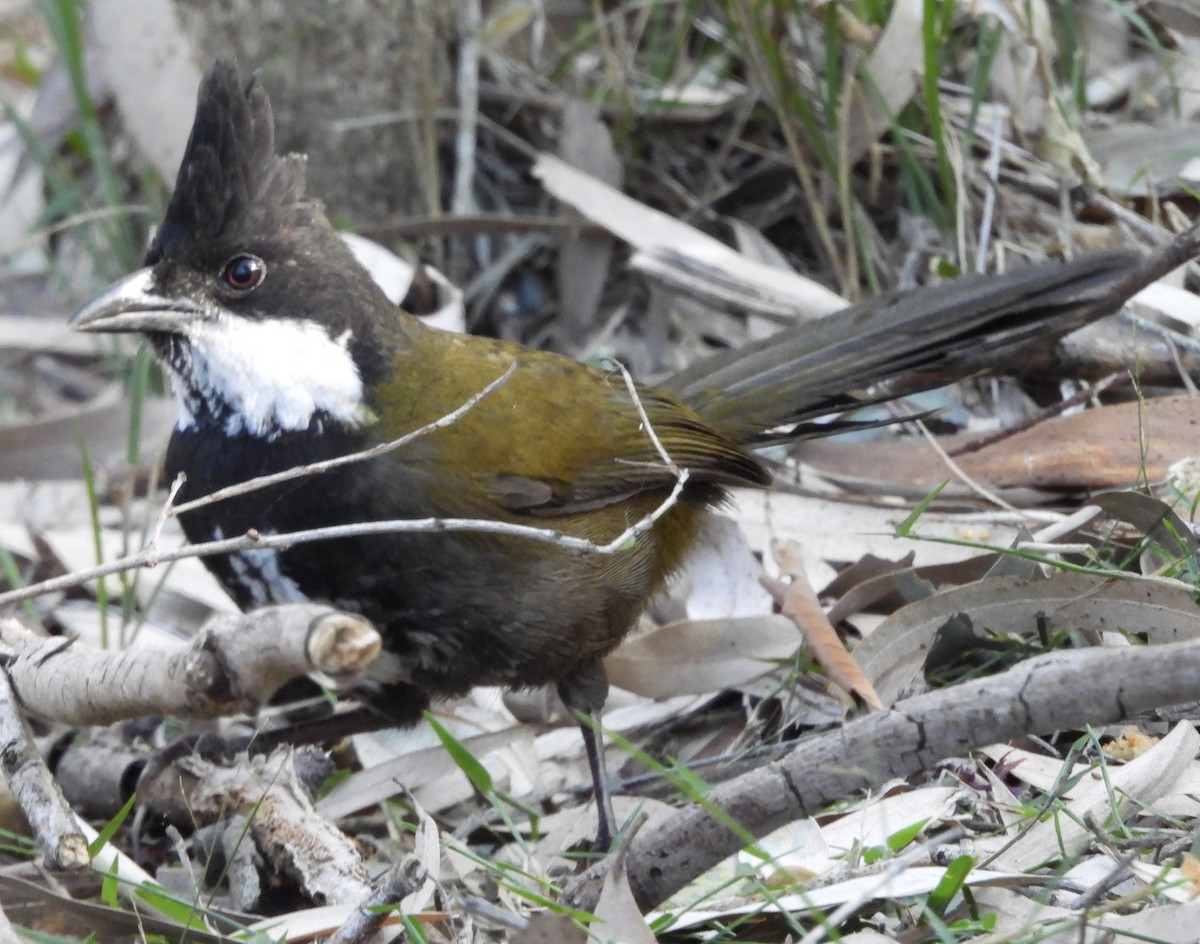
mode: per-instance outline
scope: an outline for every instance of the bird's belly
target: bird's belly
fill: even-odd
[[[380,664],[385,681],[408,681],[434,694],[458,694],[483,683],[521,687],[560,681],[612,650],[636,619],[658,578],[647,566],[612,567],[612,558],[576,553],[523,539],[484,534],[439,532],[377,534],[291,545],[280,549],[261,548],[206,559],[206,564],[241,608],[308,600],[359,613],[371,620],[384,636],[385,655]],[[180,517],[191,542],[236,537],[253,529],[265,535],[389,518],[429,517],[435,511],[418,502],[411,508],[392,491],[390,501],[379,502],[384,486],[367,487],[346,468],[298,480],[211,505]],[[181,502],[273,469],[238,467],[238,452],[227,445],[218,455],[198,455],[173,441],[168,471],[187,470],[188,483]],[[641,545],[631,553],[649,558],[651,550]]]

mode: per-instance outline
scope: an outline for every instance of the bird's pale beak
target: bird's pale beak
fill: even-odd
[[[168,298],[154,291],[152,269],[144,268],[111,285],[72,316],[69,324],[78,331],[118,333],[134,332],[157,333],[178,333],[185,324],[203,316],[200,308],[187,298]]]

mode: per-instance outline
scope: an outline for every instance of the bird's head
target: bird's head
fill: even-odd
[[[362,391],[378,369],[377,322],[395,311],[326,219],[319,203],[305,198],[305,157],[275,154],[272,110],[267,95],[254,78],[244,84],[234,64],[218,60],[200,86],[194,122],[168,209],[145,257],[145,267],[113,285],[77,312],[72,321],[76,329],[92,332],[135,332],[144,334],[174,376],[182,405],[180,427],[217,423],[229,433],[270,438],[317,424],[360,425],[369,418]]]

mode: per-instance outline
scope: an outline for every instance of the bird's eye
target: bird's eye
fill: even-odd
[[[265,265],[260,258],[251,254],[245,253],[232,257],[226,264],[222,272],[222,280],[231,288],[240,292],[247,292],[256,288],[262,281],[265,275]]]

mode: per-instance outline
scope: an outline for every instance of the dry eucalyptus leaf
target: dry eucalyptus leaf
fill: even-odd
[[[656,944],[656,938],[635,902],[626,871],[626,855],[624,849],[618,848],[609,858],[610,865],[594,913],[599,920],[589,930],[601,940],[617,941],[621,944]]]
[[[1061,759],[1010,745],[999,744],[983,748],[980,752],[995,762],[1004,764],[1010,777],[1044,792],[1049,790],[1061,779],[1063,763]],[[1200,760],[1192,759],[1178,774],[1177,780],[1154,803],[1154,811],[1163,815],[1193,818],[1200,814],[1200,766]],[[1068,774],[1069,782],[1060,795],[1067,799],[1074,799],[1087,787],[1087,781],[1081,778],[1088,773],[1089,764],[1078,762]]]
[[[1053,418],[981,448],[955,456],[955,463],[972,479],[993,488],[1075,489],[1126,488],[1147,478],[1153,482],[1165,478],[1170,464],[1195,454],[1194,429],[1200,418],[1200,397],[1170,396],[1105,406]],[[883,488],[882,475],[895,483],[896,492],[907,482],[909,495],[922,495],[953,476],[942,458],[923,440],[884,440],[868,444],[830,441],[805,443],[799,453],[802,460],[830,478],[847,484],[875,482]],[[942,446],[951,450],[970,441],[968,436],[943,437]],[[925,515],[916,529],[923,533],[934,519]],[[1004,543],[999,536],[993,543]]]
[[[60,882],[33,881],[9,874],[0,874],[0,900],[5,903],[32,902],[43,907],[45,916],[53,916],[57,935],[75,934],[79,939],[110,940],[144,940],[148,934],[168,940],[185,939],[196,944],[223,944],[228,938],[192,924],[186,927],[143,906],[136,908],[115,908],[95,900],[76,900]],[[142,873],[152,888],[154,883],[148,874]],[[13,942],[25,939],[13,936]]]
[[[1191,0],[1151,0],[1146,5],[1146,10],[1168,28],[1190,37],[1200,37],[1200,11]]]
[[[1195,174],[1188,171],[1188,163],[1196,157],[1198,127],[1194,124],[1160,126],[1127,122],[1122,122],[1086,133],[1087,146],[1098,158],[1103,185],[1119,194],[1127,196],[1186,192],[1190,182],[1194,184]]]
[[[1103,927],[1092,927],[1088,936],[1084,939],[1078,930],[1067,931],[1049,938],[1042,938],[1039,944],[1104,944],[1124,941],[1152,941],[1156,944],[1192,944],[1196,939],[1197,927],[1200,923],[1200,902],[1190,901],[1182,904],[1152,905],[1132,913],[1110,913],[1105,916]],[[1153,883],[1156,890],[1162,889],[1164,882],[1161,878]],[[1077,918],[1078,911],[1072,914]]]
[[[1131,525],[1153,545],[1143,552],[1143,572],[1156,572],[1165,563],[1188,558],[1200,548],[1200,542],[1189,525],[1182,520],[1169,503],[1137,491],[1124,491],[1098,494],[1091,501],[1112,517]]]
[[[113,92],[126,132],[164,180],[174,179],[189,132],[193,113],[181,104],[194,101],[202,74],[182,33],[172,0],[107,0],[89,9],[90,32],[99,67]]]
[[[354,233],[340,232],[341,238],[350,248],[358,262],[366,269],[376,283],[393,303],[399,305],[407,295],[416,273],[414,265],[375,241]],[[422,322],[445,330],[462,333],[466,330],[466,317],[462,290],[451,284],[441,272],[430,266],[424,266],[425,275],[436,285],[439,307],[434,313],[421,315]]]
[[[898,0],[893,5],[886,26],[862,68],[866,79],[849,86],[852,97],[843,120],[847,122],[847,138],[844,151],[845,158],[852,164],[860,159],[871,145],[894,127],[895,118],[909,102],[919,86],[920,72],[912,51],[921,47],[925,5],[921,0]]]
[[[565,915],[547,911],[532,915],[526,927],[522,930],[511,933],[508,939],[511,944],[586,944],[588,937],[586,932]]]
[[[730,218],[728,222],[734,238],[738,251],[747,257],[789,272],[794,271],[783,252],[754,227],[736,218]],[[778,325],[775,321],[750,312],[746,322],[745,337],[737,339],[737,343],[742,344],[768,336],[778,331]]]
[[[596,832],[597,814],[595,801],[558,810],[538,819],[538,840],[534,851],[537,858],[547,864],[582,842],[593,840]],[[643,829],[654,829],[670,819],[677,811],[677,806],[647,797],[618,795],[612,797],[615,818],[618,828],[632,818],[644,814],[647,818]]]
[[[772,598],[759,581],[763,574],[763,566],[751,551],[738,525],[725,515],[709,514],[702,517],[696,545],[688,553],[668,589],[669,598],[683,603],[683,615],[692,620],[769,615],[773,609]]]
[[[821,315],[845,307],[845,301],[819,284],[803,277],[748,258],[701,231],[631,198],[593,177],[548,154],[540,154],[535,164],[534,173],[552,195],[652,258],[631,261],[635,267],[650,261],[669,265],[672,259],[695,260],[699,267],[713,269],[737,288],[730,297],[742,296],[742,304],[749,308],[760,306],[785,315],[805,311]],[[680,271],[679,277],[682,282],[695,281],[697,273]]]
[[[619,707],[606,708],[601,719],[604,728],[630,738],[640,730],[658,728],[670,721],[700,709],[709,701],[709,695],[681,695],[657,701],[634,695],[614,686],[612,703],[619,703],[623,698],[627,702]],[[535,747],[538,757],[545,759],[556,759],[583,756],[583,744],[576,724],[564,714],[560,725],[538,736]]]
[[[901,944],[898,940],[871,928],[865,928],[840,937],[840,944]]]
[[[897,536],[894,529],[912,513],[912,503],[881,500],[839,501],[812,496],[734,488],[735,509],[732,513],[755,551],[768,553],[773,543],[791,540],[812,544],[812,535],[820,535],[819,544],[810,549],[826,561],[850,564],[870,553],[880,557],[898,557],[914,551],[917,566],[955,563],[979,554],[978,549],[916,540]],[[1007,547],[1019,534],[1011,523],[990,523],[976,515],[968,524],[958,515],[929,510],[917,523],[917,532],[928,537],[983,541]],[[824,586],[837,575],[832,568],[809,568],[808,576],[814,586]]]
[[[780,603],[782,613],[794,622],[804,635],[811,655],[822,668],[829,679],[847,692],[856,695],[866,705],[878,708],[882,706],[872,684],[855,662],[821,605],[803,570],[799,546],[796,542],[788,542],[782,546],[777,554],[783,574],[791,579],[790,584],[782,589]]]
[[[1131,300],[1131,304],[1141,316],[1150,318],[1168,327],[1181,328],[1194,336],[1200,329],[1200,296],[1164,279],[1148,286],[1136,294]],[[1181,278],[1187,270],[1179,269],[1176,274]]]
[[[946,876],[946,868],[935,866],[913,866],[895,875],[888,872],[857,876],[794,894],[779,895],[766,902],[761,898],[737,901],[722,909],[697,907],[678,914],[668,928],[674,933],[740,915],[766,913],[790,913],[809,914],[814,908],[827,909],[849,902],[881,901],[928,895]],[[1030,877],[1021,873],[974,868],[966,876],[964,884],[973,889],[994,886],[1023,886],[1031,883]],[[656,912],[647,917],[652,921],[660,917]]]
[[[564,239],[559,248],[556,277],[559,299],[565,321],[575,334],[574,341],[582,341],[594,327],[601,297],[607,282],[614,246],[614,240],[607,234],[575,233]],[[623,168],[607,125],[601,120],[597,103],[570,97],[562,110],[559,138],[559,157],[567,163],[591,175],[613,188],[620,188],[623,177]]]
[[[686,694],[711,693],[737,687],[774,670],[778,661],[791,659],[804,640],[787,617],[768,614],[751,617],[680,621],[630,639],[605,659],[605,668],[612,684],[651,698],[662,698]]]
[[[1105,3],[1086,3],[1078,6],[1075,11],[1079,33],[1078,39],[1084,51],[1088,79],[1097,75],[1107,74],[1129,62],[1131,57],[1129,25],[1126,12],[1111,4]]]
[[[960,787],[925,787],[888,796],[876,796],[838,813],[820,826],[814,818],[799,820],[761,838],[758,845],[771,856],[771,867],[798,877],[805,871],[813,878],[845,866],[848,857],[860,850],[886,846],[890,837],[922,821],[934,823],[952,819],[957,803],[969,792]],[[758,866],[762,861],[743,852],[738,857],[745,866]]]
[[[1013,127],[1025,136],[1037,135],[1042,126],[1046,105],[1046,93],[1039,70],[1044,48],[1035,41],[1040,26],[1042,36],[1051,35],[1050,22],[1043,2],[1017,7],[1002,0],[980,0],[975,7],[976,17],[990,17],[1003,28],[999,36],[999,46],[988,74],[990,97],[1010,107]]]
[[[1105,822],[1115,815],[1132,816],[1145,807],[1153,807],[1157,799],[1170,791],[1200,749],[1200,736],[1190,724],[1181,721],[1158,745],[1127,764],[1110,767],[1106,776],[1097,771],[1082,789],[1076,791],[1066,808],[1032,825],[1014,841],[1006,835],[980,840],[978,844],[984,856],[996,851],[995,861],[998,867],[1019,870],[1031,869],[1052,859],[1072,856],[1095,839],[1087,821]],[[1119,810],[1111,808],[1113,796],[1121,798]]]
[[[438,812],[471,796],[474,789],[438,740],[429,725],[421,724],[408,729],[393,729],[354,737],[355,749],[363,768],[339,783],[317,802],[317,810],[325,817],[336,820],[395,796],[401,783],[411,791],[426,808]],[[443,713],[439,720],[452,730],[461,743],[498,777],[503,775],[502,764],[488,758],[495,751],[523,736],[532,740],[532,734],[519,726],[470,734],[465,727],[451,723]]]
[[[401,901],[401,912],[407,915],[434,907],[436,894],[441,876],[441,856],[440,833],[434,820],[414,798],[408,797],[409,805],[417,819],[417,828],[414,843],[413,855],[420,866],[420,882],[417,888]]]
[[[1152,645],[1200,638],[1200,612],[1188,591],[1159,584],[1148,584],[1133,580],[1107,580],[1080,574],[1059,572],[1044,580],[1008,577],[986,579],[928,597],[901,610],[886,620],[854,650],[857,662],[875,684],[884,705],[891,705],[911,686],[920,680],[925,661],[939,630],[953,618],[964,613],[978,631],[1030,635],[1038,632],[1039,625],[1047,625],[1051,631],[1063,627],[1100,632],[1119,630],[1144,635]]]

